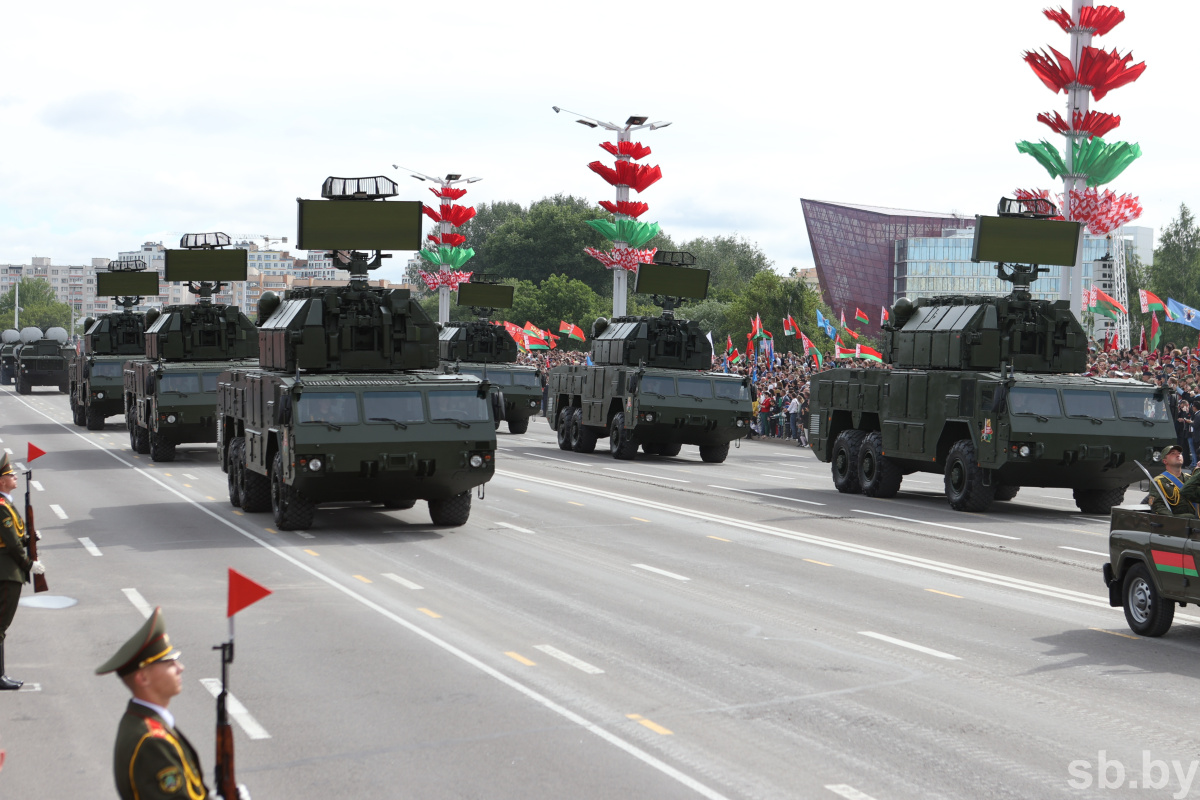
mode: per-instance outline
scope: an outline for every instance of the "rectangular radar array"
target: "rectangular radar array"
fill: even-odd
[[[243,281],[247,280],[248,251],[243,249],[220,250],[216,249],[198,250],[177,250],[167,249],[165,253],[164,280],[170,282],[212,281],[217,282]]]
[[[1011,264],[1026,264],[1074,266],[1082,243],[1084,225],[1078,222],[1012,217],[976,216],[972,262],[1001,262]]]
[[[515,287],[510,285],[465,283],[459,285],[457,302],[459,306],[471,306],[485,308],[504,309],[511,308],[513,304]]]
[[[128,271],[124,272],[96,272],[96,295],[102,297],[139,296],[156,296],[160,294],[159,287],[159,276],[157,271]]]
[[[709,280],[709,270],[683,267],[663,264],[643,264],[639,266],[635,291],[640,294],[662,295],[702,300],[706,298]]]
[[[303,250],[387,250],[391,251],[418,250],[422,247],[422,204],[418,201],[300,200],[298,202],[298,225],[297,248]]]

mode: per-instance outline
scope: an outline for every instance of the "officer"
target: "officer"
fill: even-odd
[[[133,695],[119,724],[114,752],[114,773],[118,793],[122,800],[146,800],[168,798],[183,800],[202,800],[210,796],[204,783],[198,756],[190,743],[176,727],[174,717],[168,709],[170,699],[181,692],[183,666],[179,661],[180,653],[171,646],[160,608],[156,608],[144,625],[114,656],[94,671],[99,675],[116,672]]]
[[[23,521],[14,503],[12,495],[18,484],[17,472],[6,454],[0,461],[0,690],[17,690],[24,682],[6,677],[4,663],[4,643],[6,632],[12,622],[16,612],[23,583],[27,582],[31,574],[44,574],[44,568],[40,561],[30,561],[27,551],[27,536]]]
[[[1183,470],[1184,457],[1182,446],[1173,443],[1163,452],[1162,461],[1165,471],[1154,479],[1157,488],[1152,487],[1149,496],[1151,512],[1165,515],[1169,513],[1177,517],[1198,518],[1200,510],[1196,503],[1185,498],[1184,487],[1191,482],[1192,475]],[[1163,501],[1164,496],[1171,511]]]

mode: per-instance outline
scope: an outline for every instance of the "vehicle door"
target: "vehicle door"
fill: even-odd
[[[1151,566],[1155,571],[1161,591],[1170,596],[1178,596],[1185,591],[1185,584],[1198,576],[1194,559],[1195,554],[1189,535],[1188,521],[1181,518],[1151,514],[1147,516],[1150,531],[1150,546]]]

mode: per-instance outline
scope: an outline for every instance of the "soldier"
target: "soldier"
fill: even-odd
[[[24,682],[6,677],[4,663],[4,643],[6,632],[14,618],[23,584],[29,580],[30,574],[44,574],[44,568],[40,561],[30,561],[27,550],[27,536],[23,521],[13,501],[12,492],[16,489],[18,481],[15,469],[5,454],[0,461],[0,690],[17,690]]]
[[[1162,459],[1165,471],[1153,480],[1157,487],[1150,487],[1149,500],[1152,514],[1171,514],[1176,517],[1197,518],[1200,514],[1200,508],[1196,504],[1196,500],[1188,500],[1185,488],[1192,483],[1193,476],[1183,470],[1184,456],[1182,446],[1173,443],[1163,452]],[[1167,503],[1162,502],[1165,496]]]
[[[117,789],[121,800],[148,800],[152,798],[179,798],[185,800],[202,800],[210,796],[204,783],[198,756],[190,743],[176,727],[174,717],[167,709],[170,699],[181,692],[183,666],[179,661],[180,653],[171,647],[160,608],[156,608],[144,625],[114,656],[94,671],[98,676],[116,671],[133,695],[119,724],[114,752],[114,770]]]

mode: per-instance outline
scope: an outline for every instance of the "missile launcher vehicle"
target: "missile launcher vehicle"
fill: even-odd
[[[74,350],[67,344],[69,337],[65,329],[58,327],[52,327],[45,331],[33,326],[20,330],[20,342],[14,348],[14,377],[17,394],[30,394],[33,386],[55,386],[64,394],[69,390],[67,362]]]
[[[0,333],[0,384],[7,385],[13,385],[16,373],[15,362],[15,348],[20,342],[20,332],[14,329],[9,329]]]

